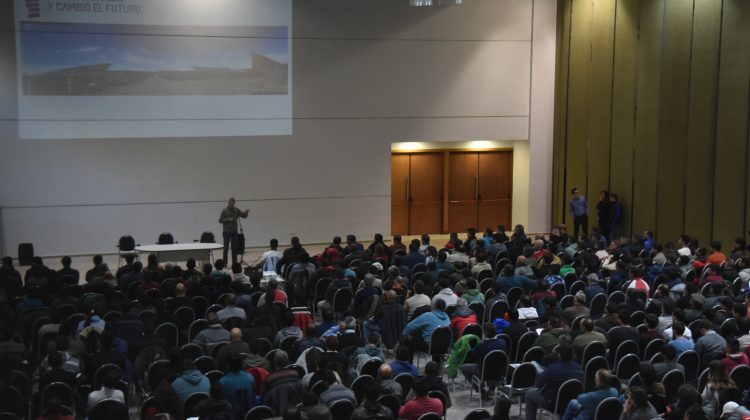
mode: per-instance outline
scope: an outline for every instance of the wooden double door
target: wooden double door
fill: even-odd
[[[393,153],[392,158],[392,191],[391,234],[415,235],[425,233],[465,232],[470,226],[482,230],[486,227],[496,228],[498,224],[511,225],[512,167],[512,151],[435,151],[420,153]]]

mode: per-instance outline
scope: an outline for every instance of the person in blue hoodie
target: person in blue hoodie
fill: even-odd
[[[182,402],[184,402],[190,394],[197,392],[209,393],[210,389],[210,380],[198,370],[195,368],[192,360],[186,359],[181,362],[182,374],[172,382],[172,387],[179,397]]]
[[[443,326],[450,327],[450,317],[445,313],[446,303],[441,299],[437,299],[433,305],[433,310],[425,313],[419,316],[407,324],[404,329],[402,343],[408,347],[412,355],[412,360],[415,351],[428,352],[433,332],[436,328]]]
[[[618,391],[610,386],[612,375],[608,369],[603,368],[598,370],[595,375],[595,389],[590,392],[581,394],[569,402],[561,420],[594,420],[597,407],[605,398],[618,397]]]
[[[408,373],[412,375],[416,378],[418,375],[418,369],[414,364],[410,362],[410,353],[408,348],[404,346],[398,346],[396,353],[396,357],[394,361],[390,363],[391,368],[393,372],[394,377],[402,373]]]

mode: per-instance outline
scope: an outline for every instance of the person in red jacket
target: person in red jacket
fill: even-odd
[[[474,323],[474,324],[478,323],[476,314],[468,307],[466,299],[462,298],[458,298],[456,308],[451,318],[450,327],[453,335],[456,339],[460,338],[465,327],[470,324]]]

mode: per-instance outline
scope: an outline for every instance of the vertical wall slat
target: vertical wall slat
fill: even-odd
[[[748,96],[750,68],[750,10],[750,2],[743,0],[724,0],[719,73],[715,159],[716,165],[714,184],[713,237],[729,246],[734,237],[744,237],[746,219],[744,194],[747,190],[746,182],[748,113]]]
[[[640,0],[640,14],[638,56],[638,76],[636,121],[633,158],[634,162],[633,183],[633,229],[638,232],[656,228],[656,189],[659,119],[659,96],[661,80],[661,51],[664,4],[663,0]]]
[[[621,234],[627,234],[631,232],[632,209],[633,146],[635,122],[635,113],[638,28],[639,8],[639,2],[619,0],[617,4],[613,78],[610,177],[610,189],[618,194],[623,207],[623,216],[621,230]]]
[[[689,78],[691,38],[693,13],[693,1],[666,1],[665,8],[662,47],[661,67],[660,118],[658,144],[658,194],[656,203],[658,234],[662,241],[677,239],[684,229],[686,140],[687,132],[687,118],[689,94]]]
[[[616,1],[599,1],[594,3],[592,20],[591,51],[591,65],[589,86],[588,138],[588,184],[586,189],[589,193],[589,197],[600,191],[609,189],[610,144],[611,128],[612,73],[613,67],[615,16]]]
[[[692,49],[692,59],[690,69],[690,94],[689,113],[687,125],[688,129],[685,149],[687,154],[686,159],[684,178],[687,184],[685,190],[685,232],[696,237],[704,244],[710,241],[712,233],[712,195],[707,193],[713,190],[714,166],[714,144],[716,125],[716,94],[719,58],[719,42],[721,23],[721,1],[695,1]]]
[[[570,33],[570,20],[571,0],[558,1],[557,32],[557,52],[555,106],[553,162],[553,225],[565,221],[572,227],[572,220],[567,220],[565,202],[566,195],[565,174],[565,159],[567,116],[568,77]]]
[[[572,0],[570,55],[567,120],[567,147],[565,164],[566,174],[566,192],[574,187],[579,187],[588,195],[589,203],[597,195],[585,190],[587,184],[588,144],[588,124],[589,114],[588,93],[591,63],[590,61],[591,53],[592,3],[590,0]],[[595,222],[595,216],[590,219],[590,225]]]

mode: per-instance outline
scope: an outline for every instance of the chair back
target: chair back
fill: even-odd
[[[470,304],[469,305],[469,309],[475,314],[478,321],[482,321],[484,319],[485,313],[485,308],[484,303],[483,303],[479,301],[475,301]]]
[[[179,351],[180,356],[184,359],[195,360],[203,356],[202,350],[200,346],[192,343],[189,343],[182,346]]]
[[[218,370],[212,370],[207,372],[206,371],[205,375],[211,382],[215,382],[220,380],[226,374],[222,371]]]
[[[619,419],[622,413],[623,405],[618,398],[614,397],[610,397],[601,401],[598,405],[595,412],[594,420],[606,420]]]
[[[490,419],[492,416],[488,411],[484,409],[479,408],[473,410],[467,414],[464,418],[464,420],[483,420]]]
[[[104,364],[97,369],[94,376],[94,389],[100,389],[102,385],[102,381],[104,377],[111,374],[116,375],[118,379],[122,377],[122,370],[119,365],[113,364]]]
[[[738,389],[743,392],[749,388],[750,388],[750,366],[746,365],[738,365],[730,371],[730,376],[737,386]]]
[[[118,245],[119,251],[122,252],[133,251],[136,245],[135,241],[133,237],[129,235],[124,235],[119,238]]]
[[[205,231],[201,234],[200,239],[200,243],[216,243],[215,238],[213,233],[209,231]]]
[[[59,399],[62,403],[64,405],[73,409],[75,408],[75,399],[73,391],[69,385],[61,382],[54,382],[49,384],[42,390],[41,397],[41,411],[46,410],[48,403],[53,399]]]
[[[205,374],[209,372],[217,369],[216,361],[210,356],[200,356],[194,360],[194,364],[196,369],[198,369],[201,373]]]
[[[639,349],[638,344],[634,341],[630,340],[626,340],[619,345],[616,350],[614,362],[614,366],[617,366],[620,360],[627,355],[639,355]]]
[[[444,420],[446,418],[447,408],[447,397],[442,391],[438,390],[431,390],[429,391],[428,392],[428,397],[432,398],[436,398],[440,400],[442,405],[444,416],[443,415]]]
[[[415,380],[415,377],[409,373],[402,373],[395,376],[394,380],[401,385],[402,389],[402,393],[401,397],[402,401],[406,401],[406,398],[409,392],[410,391]]]
[[[158,238],[158,244],[161,245],[165,245],[174,244],[174,239],[171,233],[167,232],[163,232],[165,233],[160,234]]]
[[[0,411],[4,414],[14,414],[17,416],[25,417],[27,410],[26,399],[22,396],[20,391],[14,387],[6,387],[6,392],[0,400]]]
[[[466,325],[461,333],[461,335],[467,335],[469,334],[474,335],[482,339],[483,335],[482,327],[478,324],[474,323],[469,323],[471,324]]]
[[[208,327],[209,325],[207,320],[202,318],[203,319],[197,319],[191,323],[188,329],[188,342],[192,342],[195,337],[202,331]]]
[[[171,373],[171,364],[169,360],[165,359],[161,360],[156,360],[150,364],[147,370],[147,377],[148,389],[153,393],[161,381],[169,377]]]
[[[351,401],[347,399],[341,399],[333,402],[330,407],[331,414],[333,419],[350,419],[354,411],[355,407]]]
[[[698,378],[697,384],[699,393],[702,393],[705,388],[706,385],[708,380],[709,368],[705,368],[701,373]]]
[[[594,319],[601,317],[604,313],[606,308],[607,300],[607,295],[601,293],[594,296],[590,303],[590,316]]]
[[[524,362],[517,367],[513,372],[511,379],[511,388],[515,390],[521,390],[530,388],[534,386],[537,372],[536,368],[531,362]]]
[[[642,360],[649,360],[656,354],[660,352],[660,350],[664,343],[664,341],[660,339],[656,339],[649,342],[643,350]]]
[[[506,377],[508,365],[508,357],[505,351],[499,350],[494,350],[485,355],[485,356],[481,363],[481,381],[503,381]]]
[[[489,313],[488,321],[492,321],[498,318],[502,318],[509,310],[509,306],[508,302],[502,300],[498,300],[493,303]]]
[[[369,360],[364,363],[359,374],[372,376],[373,378],[378,377],[378,370],[383,363],[380,359],[374,358]]]
[[[564,382],[560,387],[558,391],[554,406],[554,414],[561,415],[565,409],[569,401],[575,398],[580,394],[583,393],[583,383],[577,379],[571,379]]]
[[[430,412],[424,414],[420,416],[417,420],[443,420],[443,417],[438,414],[439,413]]]
[[[625,294],[621,291],[614,291],[609,295],[608,302],[613,302],[619,305],[625,302],[626,298]]]
[[[170,322],[166,322],[159,325],[154,332],[155,336],[159,337],[164,339],[169,348],[174,348],[178,346],[179,338],[179,331],[178,326]]]
[[[565,295],[560,301],[560,307],[563,311],[564,310],[574,305],[574,296],[570,295]]]
[[[544,358],[546,351],[542,347],[538,346],[534,346],[526,351],[521,360],[523,364],[524,363],[534,361],[541,363]]]
[[[264,420],[275,417],[273,411],[270,407],[263,405],[259,405],[254,407],[245,414],[244,420]]]
[[[619,379],[624,380],[628,380],[634,375],[639,372],[640,359],[638,358],[637,354],[627,354],[618,361],[616,368],[616,375]]]
[[[334,312],[342,312],[346,310],[351,305],[353,298],[353,293],[351,289],[347,288],[342,288],[337,290],[334,294],[333,300],[332,304]]]
[[[585,365],[584,374],[584,392],[588,392],[592,391],[595,387],[595,378],[596,372],[600,369],[608,369],[608,363],[606,359],[602,356],[595,356],[588,361]]]
[[[184,400],[183,405],[183,413],[185,418],[196,417],[195,411],[195,407],[202,401],[206,399],[210,398],[209,394],[202,392],[195,392],[197,393],[192,393]]]
[[[675,369],[668,372],[664,375],[661,381],[664,386],[666,392],[665,396],[667,401],[670,402],[675,400],[677,396],[677,392],[680,386],[682,386],[685,382],[685,375],[680,371]]]
[[[630,325],[633,327],[637,327],[642,324],[645,323],[646,316],[645,312],[641,311],[636,311],[631,314],[630,321]]]
[[[535,331],[530,331],[523,334],[519,339],[518,343],[516,347],[515,357],[516,361],[520,360],[533,345],[534,342],[538,336]]]
[[[97,403],[89,412],[89,420],[129,420],[129,416],[128,407],[120,401],[108,399],[109,400],[103,400]]]
[[[449,326],[442,326],[434,329],[432,335],[430,342],[428,354],[433,355],[440,355],[447,354],[451,344],[452,336]]]
[[[677,357],[676,362],[682,365],[685,369],[685,373],[686,381],[695,383],[696,378],[697,378],[700,366],[700,357],[694,350],[689,350],[682,353]]]
[[[508,299],[508,303],[509,307],[514,308],[515,308],[522,295],[524,294],[524,290],[522,288],[518,287],[514,287],[510,289],[506,295]]]
[[[581,359],[582,364],[585,365],[593,358],[598,356],[605,357],[607,348],[603,342],[596,341],[592,341],[584,347],[584,350]]]
[[[568,293],[574,297],[576,293],[580,291],[584,291],[586,287],[586,283],[580,280],[577,281],[575,281],[570,287]]]
[[[366,387],[375,379],[369,375],[359,375],[351,384],[351,388],[355,395],[358,404],[361,404],[364,399],[364,395]]]
[[[173,318],[177,327],[178,327],[180,331],[187,331],[191,324],[195,319],[195,313],[193,309],[187,306],[183,306],[176,309],[173,314]]]
[[[382,405],[390,409],[394,419],[396,419],[399,417],[399,413],[401,406],[401,400],[400,396],[393,394],[387,394],[379,397],[378,402]]]

